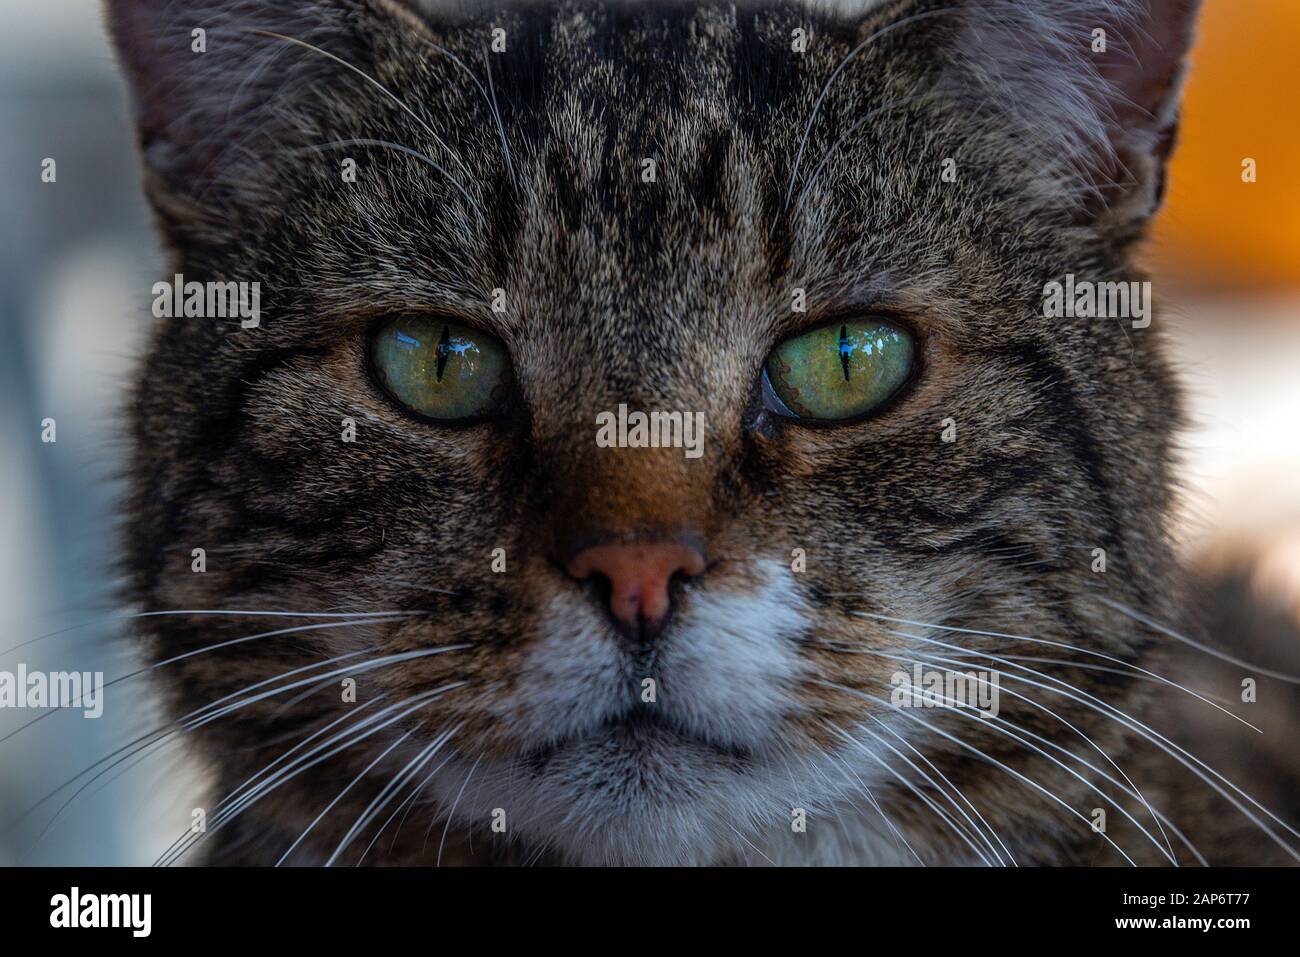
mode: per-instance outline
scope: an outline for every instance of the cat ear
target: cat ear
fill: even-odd
[[[1163,197],[1166,165],[1176,135],[1179,101],[1199,0],[1024,0],[1016,3],[972,3],[963,45],[982,79],[993,84],[992,93],[1021,114],[1028,127],[1041,133],[1033,141],[1068,186],[1074,186],[1089,220],[1123,238],[1131,238],[1158,207]]]
[[[307,118],[296,116],[291,106],[293,95],[346,69],[328,57],[296,55],[290,37],[348,55],[349,34],[338,11],[328,3],[230,0],[106,0],[107,20],[130,90],[144,165],[146,192],[165,224],[194,219],[205,208],[226,208],[256,181],[257,150],[290,148],[302,137]]]
[[[1096,52],[1098,73],[1102,82],[1102,124],[1112,148],[1103,154],[1104,161],[1097,165],[1097,183],[1107,204],[1108,218],[1117,225],[1146,220],[1158,207],[1164,196],[1166,164],[1176,139],[1180,98],[1199,0],[1146,0],[1133,17],[1119,25],[1120,45],[1109,44]],[[1099,47],[1101,34],[1093,41]]]

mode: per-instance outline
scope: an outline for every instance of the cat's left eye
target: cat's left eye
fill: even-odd
[[[392,319],[376,330],[370,341],[371,361],[377,378],[395,401],[421,417],[443,422],[462,422],[480,418],[502,408],[508,396],[511,376],[510,360],[503,345],[492,336],[456,322],[440,318],[420,317]]]
[[[785,340],[772,351],[765,366],[765,376],[782,414],[808,421],[842,421],[862,417],[879,408],[903,386],[914,370],[916,348],[913,336],[901,326],[880,318],[853,318],[830,323]]]

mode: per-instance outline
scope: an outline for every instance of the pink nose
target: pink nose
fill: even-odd
[[[616,621],[633,632],[640,630],[647,638],[657,633],[666,620],[670,606],[669,585],[674,574],[700,575],[705,569],[704,559],[696,549],[680,542],[668,541],[630,544],[605,544],[587,548],[577,554],[567,565],[568,573],[580,581],[594,574],[602,575],[610,583],[609,610]]]

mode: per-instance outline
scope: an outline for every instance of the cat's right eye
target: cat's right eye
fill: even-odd
[[[829,323],[785,340],[772,351],[763,370],[779,413],[804,421],[841,422],[862,418],[880,407],[904,385],[915,369],[916,341],[910,332],[889,320],[865,317]]]
[[[497,339],[478,330],[447,319],[432,317],[403,318],[388,321],[373,332],[370,342],[371,363],[377,378],[393,400],[417,416],[440,422],[464,422],[482,418],[503,407],[510,392],[511,364],[505,348]]]

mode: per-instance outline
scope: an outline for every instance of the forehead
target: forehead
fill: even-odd
[[[835,144],[846,122],[891,93],[873,50],[860,51],[835,83],[826,86],[862,35],[863,25],[826,20],[799,6],[596,5],[515,8],[482,14],[472,21],[430,19],[436,38],[484,77],[481,102],[467,89],[453,112],[474,120],[450,133],[465,148],[478,180],[488,182],[493,205],[482,234],[495,233],[497,260],[539,268],[578,261],[590,272],[632,277],[658,301],[681,269],[691,269],[696,284],[712,280],[725,285],[747,275],[775,277],[787,269],[792,248],[824,257],[829,220],[821,213],[796,222],[789,213],[811,179],[818,190],[842,180],[845,160],[882,178],[890,169],[859,154],[888,137],[883,125],[855,130]],[[466,82],[445,61],[431,83]],[[906,65],[889,63],[895,82]],[[808,163],[799,171],[793,164],[806,153]],[[820,120],[808,127],[815,106]]]
[[[779,176],[773,157],[789,149],[794,113],[783,101],[799,83],[798,66],[779,52],[786,34],[777,21],[789,18],[789,11],[740,14],[724,8],[643,5],[557,9],[549,14],[534,11],[502,20],[506,50],[484,66],[500,68],[494,79],[499,112],[519,163],[519,190],[531,227],[541,232],[563,229],[575,241],[588,241],[585,256],[621,249],[621,269],[656,260],[660,267],[686,253],[704,257],[744,235],[762,253],[761,235],[773,233],[780,212],[776,198]],[[546,236],[533,233],[522,246],[534,249]],[[762,92],[752,85],[761,76]]]
[[[484,79],[479,90],[439,50],[426,50],[429,89],[458,83],[462,99],[444,113],[470,122],[448,125],[447,138],[470,166],[475,186],[485,184],[486,212],[478,228],[455,237],[475,247],[474,260],[486,265],[485,288],[504,288],[511,307],[504,316],[483,317],[530,339],[561,330],[573,349],[620,331],[659,329],[647,346],[659,352],[703,331],[723,331],[727,316],[760,312],[767,303],[741,301],[771,280],[781,269],[779,171],[772,157],[788,152],[797,112],[776,102],[796,90],[799,72],[788,51],[790,10],[741,13],[720,6],[565,6],[522,7],[481,14],[471,20],[429,18],[435,41]]]
[[[969,249],[1011,249],[1018,230],[1004,227],[995,243],[972,230],[1014,226],[1016,210],[982,203],[978,218],[962,207],[968,190],[950,188],[935,172],[945,155],[962,155],[967,183],[976,177],[961,139],[987,135],[956,112],[925,108],[923,96],[933,85],[923,52],[903,43],[862,43],[879,22],[827,19],[798,6],[581,5],[511,7],[462,15],[433,14],[381,46],[379,76],[413,106],[418,118],[382,102],[394,141],[423,146],[452,175],[436,177],[426,165],[405,162],[400,183],[368,180],[346,194],[348,206],[322,212],[354,235],[357,221],[370,223],[378,241],[366,253],[386,292],[413,275],[413,287],[440,291],[509,338],[566,337],[570,353],[619,335],[638,337],[639,351],[674,359],[675,344],[714,335],[756,353],[791,316],[791,290],[802,287],[813,304],[866,298],[891,282],[941,275],[954,287]],[[357,93],[368,98],[352,112],[347,136],[369,136],[376,114],[374,91],[357,81]],[[504,289],[510,308],[498,316],[486,308],[495,289]],[[448,183],[460,179],[477,210],[468,208]],[[798,30],[806,31],[807,49],[795,49]],[[410,207],[394,217],[393,203]]]

